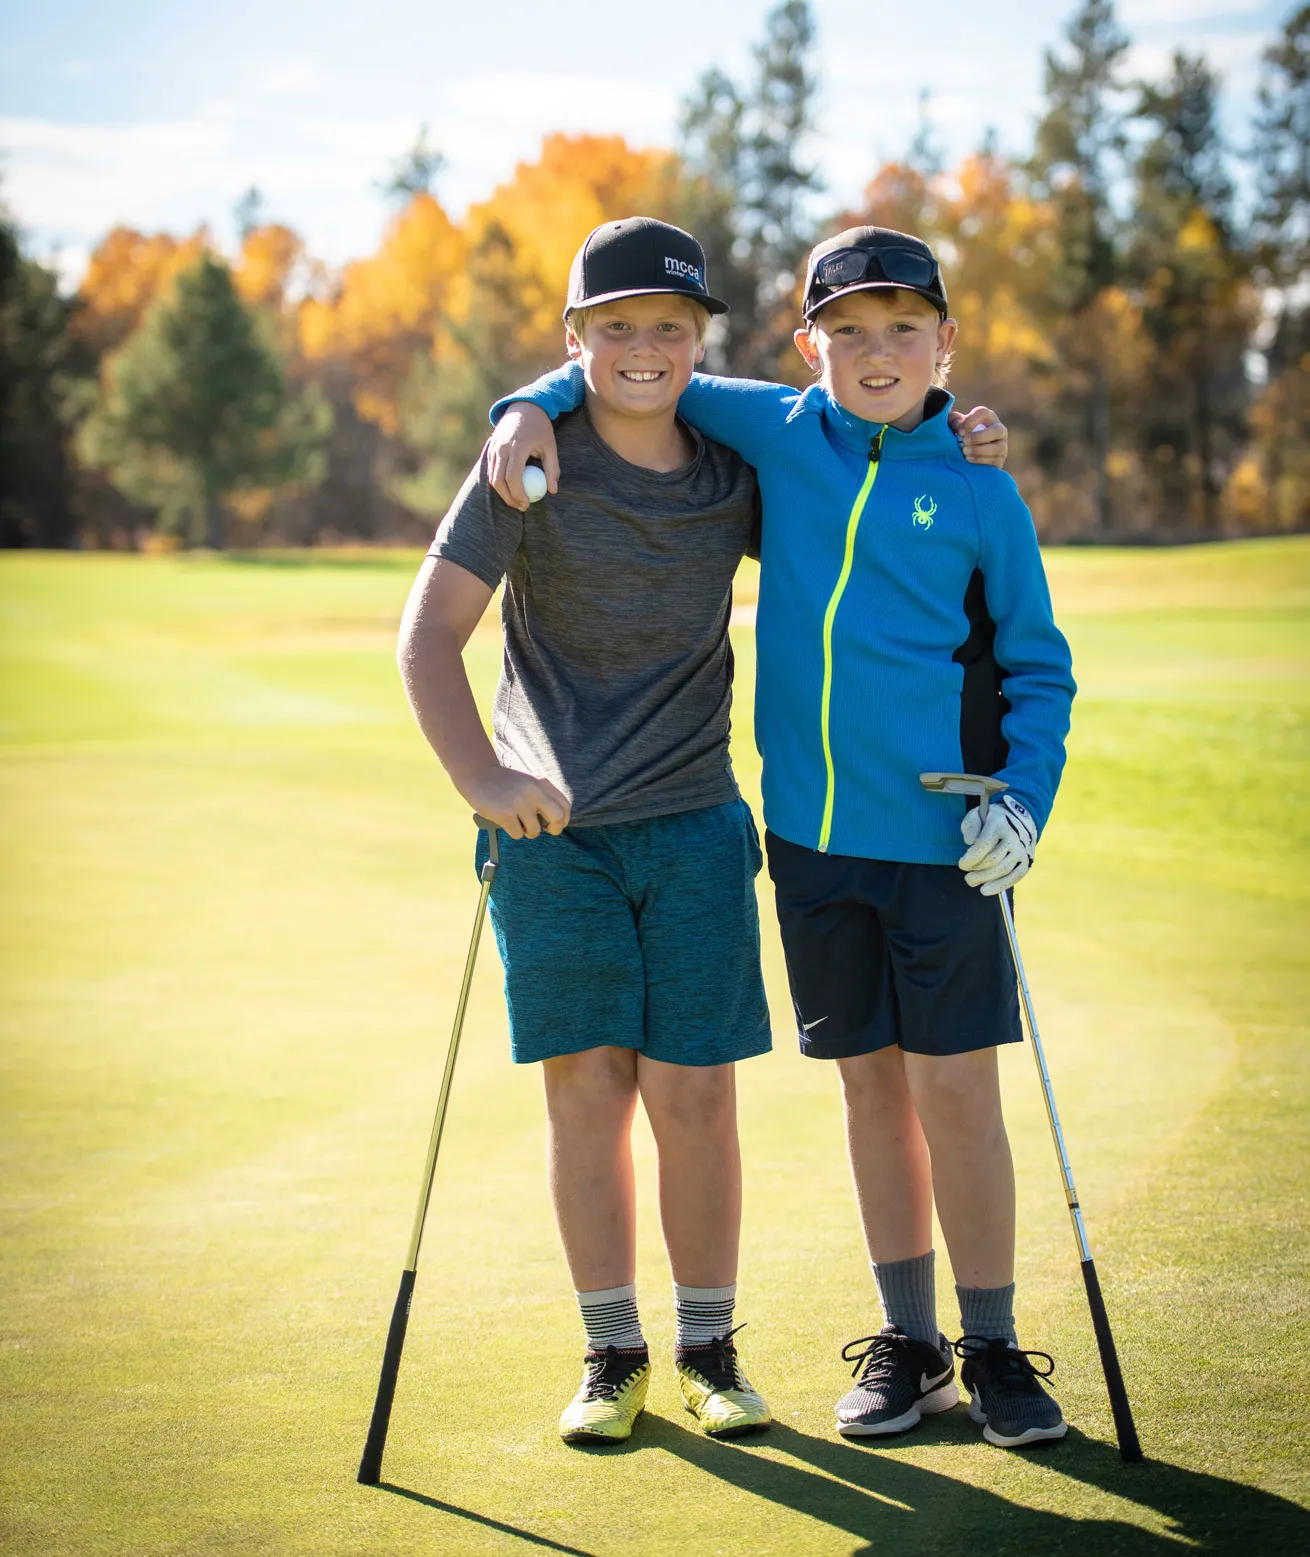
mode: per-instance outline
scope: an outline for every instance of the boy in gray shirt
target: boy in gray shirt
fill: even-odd
[[[566,317],[569,349],[587,373],[586,405],[560,424],[561,490],[522,514],[492,492],[484,455],[447,514],[411,595],[401,632],[400,667],[417,720],[463,798],[504,832],[490,909],[504,967],[514,1060],[543,1063],[551,1193],[587,1336],[583,1383],[559,1422],[566,1442],[610,1443],[626,1439],[645,1403],[650,1365],[635,1298],[635,1196],[630,1131],[639,1095],[657,1141],[661,1216],[677,1301],[676,1371],[683,1399],[708,1434],[727,1437],[767,1426],[770,1408],[745,1377],[732,1340],[741,1197],[733,1064],[772,1046],[761,974],[754,878],[763,863],[753,821],[738,793],[728,756],[732,658],[727,629],[733,576],[759,525],[755,475],[740,457],[679,423],[674,408],[703,352],[707,319],[725,307],[707,293],[703,251],[684,231],[636,217],[592,232],[574,262]],[[505,654],[494,714],[495,747],[486,739],[463,667],[461,651],[503,577]]]

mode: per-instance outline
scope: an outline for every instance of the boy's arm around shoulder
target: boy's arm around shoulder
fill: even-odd
[[[465,801],[513,837],[537,837],[542,829],[558,834],[569,822],[569,802],[549,781],[505,768],[499,762],[481,720],[463,662],[463,650],[490,603],[501,572],[487,552],[494,553],[497,535],[488,536],[479,520],[496,500],[475,469],[441,526],[411,590],[401,621],[397,657],[404,688],[420,729]],[[500,528],[499,543],[506,544],[505,527]]]
[[[770,382],[695,373],[678,403],[679,415],[707,437],[732,449],[751,465],[759,466],[769,446],[782,430],[801,393],[794,388]]]
[[[980,560],[988,611],[996,626],[994,654],[1003,676],[1001,691],[1011,705],[1001,724],[1010,750],[1005,768],[997,775],[1009,784],[1014,797],[1030,809],[1040,832],[1048,820],[1063,769],[1072,702],[1076,691],[1068,643],[1056,623],[1032,517],[1011,476],[1000,470],[972,467],[968,477],[978,521]]]
[[[489,474],[492,486],[503,501],[521,512],[529,507],[522,485],[522,472],[530,459],[539,458],[551,493],[558,491],[559,470],[556,443],[551,423],[560,416],[579,408],[585,402],[585,376],[578,364],[571,364],[546,374],[493,404],[490,414],[495,429],[489,447]],[[768,445],[780,431],[799,393],[785,386],[758,381],[694,374],[678,403],[678,415],[708,437],[738,452],[748,462],[756,466]]]

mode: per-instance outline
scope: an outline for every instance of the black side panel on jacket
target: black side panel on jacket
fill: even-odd
[[[1001,729],[1001,720],[1011,707],[1000,688],[1009,671],[996,662],[994,651],[996,626],[987,609],[983,572],[975,568],[965,592],[964,609],[969,625],[968,636],[951,657],[965,668],[961,692],[960,741],[963,765],[967,772],[990,775],[1002,770],[1008,761],[1009,749]]]

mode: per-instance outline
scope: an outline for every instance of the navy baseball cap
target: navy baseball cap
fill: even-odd
[[[699,242],[684,230],[648,217],[634,217],[602,224],[591,232],[576,255],[571,267],[565,316],[572,310],[644,295],[673,294],[694,299],[712,314],[727,313],[729,305],[711,296],[707,290],[705,254]]]
[[[814,247],[808,259],[802,314],[808,322],[827,302],[850,293],[869,290],[908,290],[929,299],[944,319],[948,311],[947,297],[937,258],[922,239],[890,229],[868,226],[848,229]]]

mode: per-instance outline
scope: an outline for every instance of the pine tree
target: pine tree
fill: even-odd
[[[1310,5],[1301,5],[1287,18],[1281,37],[1265,52],[1255,125],[1256,139],[1253,149],[1257,183],[1257,202],[1253,224],[1258,272],[1265,286],[1272,327],[1263,348],[1269,382],[1252,414],[1255,462],[1260,471],[1259,518],[1265,527],[1284,529],[1304,527],[1310,520],[1310,454],[1305,433],[1310,425],[1310,309],[1306,302],[1306,282],[1310,275]]]
[[[242,304],[227,266],[207,252],[178,278],[172,293],[155,301],[140,327],[108,366],[99,403],[80,433],[80,446],[88,463],[105,470],[122,493],[160,513],[165,527],[217,549],[226,545],[224,498],[236,489],[318,479],[329,416],[320,396],[289,397],[280,364],[254,315]]]
[[[0,210],[0,545],[60,547],[70,544],[75,529],[70,505],[72,485],[61,418],[62,384],[69,352],[67,328],[72,308],[59,296],[56,275],[22,254],[16,230]]]
[[[1086,388],[1073,396],[1087,407],[1085,434],[1093,465],[1093,524],[1102,533],[1112,526],[1108,465],[1111,439],[1111,392],[1096,315],[1099,300],[1119,280],[1118,224],[1110,195],[1125,146],[1123,116],[1116,99],[1122,88],[1120,74],[1130,42],[1117,25],[1112,0],[1085,0],[1066,31],[1067,50],[1064,58],[1048,50],[1045,62],[1046,111],[1038,126],[1030,172],[1039,193],[1052,204],[1056,217],[1060,257],[1051,274],[1051,295],[1046,300],[1059,327],[1063,356]]]
[[[1168,80],[1142,86],[1135,116],[1153,132],[1141,147],[1135,161],[1135,205],[1125,257],[1140,290],[1144,322],[1154,348],[1136,424],[1148,469],[1159,488],[1162,515],[1186,515],[1205,533],[1218,531],[1220,496],[1242,434],[1248,397],[1244,361],[1253,315],[1247,280],[1248,264],[1234,233],[1233,189],[1218,121],[1218,82],[1203,58],[1176,53]]]
[[[803,161],[803,146],[813,126],[813,101],[817,86],[810,64],[815,42],[815,24],[807,0],[784,0],[766,18],[764,39],[752,49],[756,75],[749,86],[740,86],[716,68],[706,73],[683,108],[680,147],[690,168],[705,179],[719,203],[709,200],[707,214],[719,218],[699,234],[706,245],[711,281],[734,309],[727,319],[727,360],[732,372],[777,377],[787,359],[801,269],[812,237],[806,197],[821,187],[816,170]]]

